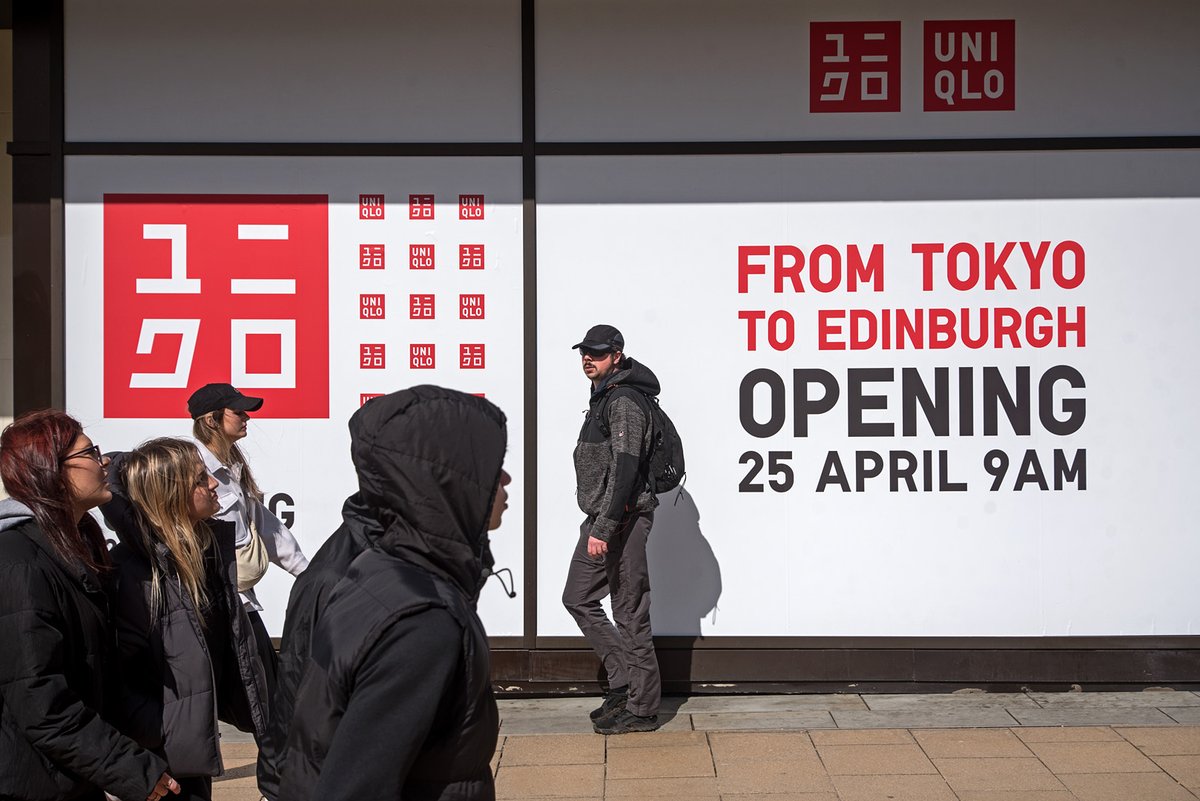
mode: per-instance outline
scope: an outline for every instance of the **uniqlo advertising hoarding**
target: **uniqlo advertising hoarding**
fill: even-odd
[[[71,158],[67,165],[66,256],[66,404],[105,450],[125,450],[150,437],[189,433],[186,399],[202,383],[228,382],[265,400],[242,444],[271,508],[290,525],[309,557],[339,524],[342,502],[358,485],[349,458],[347,418],[370,397],[425,382],[485,395],[505,411],[509,423],[508,472],[521,482],[523,429],[520,163],[510,159],[349,159]],[[493,580],[481,598],[481,613],[492,635],[522,634],[521,604],[506,597]],[[498,567],[521,568],[523,512],[515,490],[503,526],[492,538]],[[258,586],[268,627],[279,634],[291,581],[275,567]]]
[[[1200,339],[1200,268],[1190,232],[1200,210],[1200,154],[1019,154],[542,159],[538,229],[539,634],[571,635],[576,628],[557,601],[581,515],[572,500],[571,450],[589,394],[573,345],[593,322],[611,323],[623,330],[627,354],[649,366],[662,381],[661,401],[684,439],[688,471],[684,492],[663,495],[649,543],[656,634],[723,636],[998,636],[1191,634],[1200,622],[1193,567],[1200,555],[1194,531],[1194,455],[1200,443],[1194,346]],[[664,185],[689,202],[664,198]]]

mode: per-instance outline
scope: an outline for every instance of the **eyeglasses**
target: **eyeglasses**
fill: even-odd
[[[61,460],[64,462],[71,459],[79,457],[86,457],[92,459],[98,463],[103,464],[104,458],[103,453],[98,445],[94,445],[67,455]]]
[[[612,351],[608,350],[598,350],[590,348],[582,347],[579,349],[581,356],[586,356],[595,360],[602,360],[611,355]]]

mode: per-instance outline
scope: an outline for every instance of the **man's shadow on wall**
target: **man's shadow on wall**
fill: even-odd
[[[656,510],[647,548],[652,592],[651,612],[652,628],[656,636],[700,638],[701,634],[701,621],[711,615],[710,624],[714,623],[722,588],[720,568],[712,549],[702,533],[700,525],[700,513],[690,493],[681,488],[659,495],[660,504]]]

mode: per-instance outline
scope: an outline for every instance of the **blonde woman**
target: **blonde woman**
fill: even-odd
[[[308,561],[288,527],[264,505],[262,492],[255,481],[249,465],[237,443],[246,436],[249,413],[261,409],[264,399],[244,395],[229,384],[210,383],[195,391],[188,400],[188,410],[193,420],[193,432],[206,467],[218,483],[219,518],[234,524],[239,568],[238,585],[252,625],[269,684],[274,687],[277,659],[273,645],[259,614],[263,610],[252,588],[265,570],[268,559],[297,577],[308,567]]]
[[[223,772],[217,718],[260,736],[267,722],[267,685],[250,622],[238,596],[233,523],[210,519],[219,509],[216,486],[193,442],[161,437],[117,457],[112,500],[101,508],[122,542],[111,551],[119,578],[116,617],[125,691],[114,717],[123,730],[145,747],[163,756],[181,787],[180,799],[211,799],[211,778]]]

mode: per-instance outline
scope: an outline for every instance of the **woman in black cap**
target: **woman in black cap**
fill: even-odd
[[[217,492],[220,508],[215,518],[236,524],[238,588],[256,637],[269,684],[274,687],[277,658],[268,633],[258,613],[263,609],[252,589],[265,572],[268,561],[273,562],[296,577],[308,567],[308,561],[291,531],[263,502],[263,494],[255,481],[249,465],[237,443],[246,436],[249,413],[261,409],[264,399],[245,395],[229,384],[211,383],[195,391],[188,400],[188,409],[193,421],[193,435],[200,446],[200,453],[209,472],[218,482]]]

